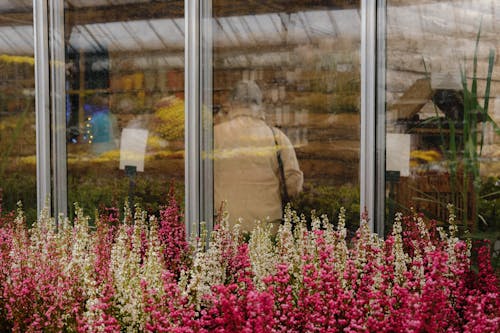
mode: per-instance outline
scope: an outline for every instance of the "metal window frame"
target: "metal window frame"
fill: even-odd
[[[376,159],[375,172],[376,176],[375,183],[376,188],[375,207],[375,217],[376,225],[374,231],[380,236],[384,236],[385,232],[385,206],[386,202],[385,187],[385,169],[386,156],[385,152],[386,140],[386,28],[387,30],[386,19],[387,7],[386,0],[378,0],[376,11],[377,27],[376,38],[377,56],[375,72],[376,78],[376,125],[376,139],[375,143],[376,155]]]
[[[209,234],[213,230],[214,222],[214,210],[215,212],[213,190],[214,188],[213,157],[213,33],[212,29],[214,20],[212,9],[212,0],[202,0],[200,22],[201,26],[200,43],[201,47],[200,60],[200,81],[202,85],[200,92],[200,109],[198,113],[200,125],[201,151],[200,161],[201,169],[201,180],[200,217],[206,224],[206,229]]]
[[[58,214],[67,215],[67,163],[66,140],[66,114],[65,61],[64,8],[63,0],[49,0],[49,22],[50,70],[51,80],[50,89],[52,137],[52,169],[53,173],[52,182],[53,189],[52,194],[53,212],[54,216],[58,216]]]
[[[199,223],[200,219],[200,213],[201,193],[204,189],[201,187],[200,148],[201,129],[200,122],[200,49],[200,10],[201,6],[199,0],[185,0],[185,112],[185,221],[185,225],[187,237],[200,233]]]
[[[34,69],[35,71],[35,102],[36,124],[36,157],[37,205],[38,216],[42,210],[47,207],[50,211],[51,176],[50,160],[50,114],[49,110],[50,100],[50,88],[48,84],[49,74],[48,21],[48,14],[47,10],[48,6],[47,0],[33,0],[34,51],[35,63]]]
[[[64,8],[61,0],[33,0],[35,43],[35,72],[37,144],[37,206],[39,211],[45,206],[51,192],[51,161],[54,174],[54,203],[57,212],[65,212],[67,204],[66,173],[65,122],[65,75],[63,70],[64,54],[64,26]],[[207,153],[211,148],[211,120],[203,120],[202,104],[209,110],[213,107],[209,92],[212,87],[212,52],[211,41],[212,35],[210,30],[211,24],[211,2],[205,4],[200,0],[185,0],[185,208],[186,234],[199,234],[201,217],[208,220],[210,226],[213,215],[213,185],[212,162]],[[379,214],[383,207],[384,194],[383,189],[385,121],[385,108],[383,99],[377,99],[377,94],[383,96],[377,88],[386,87],[382,76],[377,77],[377,73],[383,73],[385,58],[377,58],[384,49],[384,35],[377,32],[377,19],[384,23],[385,1],[361,0],[361,120],[360,179],[360,206],[368,212],[370,229],[383,233],[383,218]],[[52,95],[53,152],[51,160],[50,144],[50,105]],[[50,2],[51,33],[49,37],[48,4]],[[50,69],[49,47],[49,39],[51,53],[54,64]],[[205,38],[202,38],[200,28],[203,24]],[[47,78],[51,78],[52,88],[47,85]]]
[[[64,6],[62,0],[33,0],[34,49],[35,59],[35,97],[36,131],[37,185],[37,210],[39,215],[43,208],[49,209],[55,217],[60,213],[67,215],[67,187],[66,154],[65,75],[64,28]]]
[[[212,232],[214,211],[213,202],[213,161],[211,157],[213,148],[212,89],[213,85],[212,80],[212,1],[185,0],[185,135],[185,224],[187,236],[199,235],[201,231],[201,221],[205,221],[207,231]]]
[[[191,234],[191,223],[203,219],[208,222],[207,227],[210,232],[213,213],[213,163],[201,152],[210,152],[210,137],[212,133],[211,122],[203,119],[201,105],[211,110],[212,102],[210,93],[213,86],[211,65],[212,61],[211,1],[200,6],[199,2],[186,0],[186,55],[186,111],[186,148],[186,231]],[[360,166],[360,205],[368,212],[370,230],[383,234],[383,220],[377,214],[379,205],[384,205],[383,185],[385,181],[377,182],[377,177],[384,171],[385,155],[376,153],[377,147],[383,147],[386,130],[377,124],[385,125],[385,109],[381,101],[377,101],[377,85],[386,83],[379,82],[376,73],[381,64],[377,54],[381,47],[377,42],[377,10],[385,5],[384,1],[363,0],[361,4],[361,83],[361,133]],[[202,83],[202,87],[192,87],[189,80]],[[200,25],[203,25],[203,34],[200,33]],[[197,196],[195,192],[197,188],[200,192]]]
[[[362,211],[367,213],[370,230],[374,231],[380,222],[374,220],[375,216],[376,180],[375,175],[376,110],[377,106],[376,101],[376,68],[377,64],[376,59],[377,54],[376,43],[376,17],[377,2],[373,0],[362,0],[361,5],[361,132],[360,155],[360,206]]]

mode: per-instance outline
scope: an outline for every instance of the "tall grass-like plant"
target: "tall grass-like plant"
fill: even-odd
[[[500,128],[489,114],[489,106],[492,76],[495,59],[495,51],[491,49],[488,56],[488,66],[483,100],[481,104],[478,92],[478,83],[480,79],[478,72],[478,56],[481,33],[481,24],[476,37],[472,65],[472,74],[469,78],[465,63],[460,70],[463,99],[463,118],[455,119],[448,115],[444,121],[439,116],[437,107],[435,107],[436,115],[424,122],[436,121],[439,129],[440,147],[446,157],[450,178],[451,193],[460,195],[463,207],[461,212],[463,226],[468,226],[469,208],[469,201],[473,199],[477,206],[480,199],[479,195],[482,183],[480,175],[480,163],[484,142],[486,124],[491,124],[496,134],[500,134]],[[475,229],[479,218],[485,224],[486,220],[477,212],[472,217],[472,228]],[[435,201],[424,193],[419,193],[424,197],[419,199],[425,201]],[[424,60],[424,67],[428,77],[428,69]],[[471,182],[473,190],[472,197],[469,190]],[[449,202],[439,202],[438,204],[446,206]],[[445,133],[445,128],[449,131],[448,139]],[[457,120],[463,122],[457,125]]]
[[[463,215],[464,219],[467,219],[468,213],[468,201],[472,199],[478,204],[481,184],[480,171],[480,159],[484,143],[485,123],[491,123],[497,134],[500,133],[500,129],[496,123],[489,114],[489,105],[491,85],[495,54],[493,49],[490,49],[488,59],[488,66],[484,96],[484,100],[482,104],[479,102],[478,89],[478,78],[477,69],[479,44],[481,33],[481,25],[476,40],[473,61],[472,78],[469,87],[465,65],[461,71],[461,75],[463,91],[464,105],[463,134],[463,175],[462,179],[463,193],[462,197],[464,210]],[[471,180],[474,188],[473,197],[469,199],[468,188]],[[478,214],[473,217],[473,227],[477,226]],[[455,133],[451,133],[449,140],[454,140]],[[450,142],[450,149],[453,150],[451,141]],[[453,127],[449,127],[451,132]]]

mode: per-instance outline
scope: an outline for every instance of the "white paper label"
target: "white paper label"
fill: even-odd
[[[135,166],[138,172],[144,172],[144,164],[146,149],[148,134],[148,130],[142,129],[124,128],[122,132],[121,138],[120,153],[120,169],[124,169],[126,165],[127,166]]]
[[[410,174],[410,155],[411,135],[407,134],[387,133],[386,140],[386,170],[391,171],[399,171],[401,177],[408,177]]]

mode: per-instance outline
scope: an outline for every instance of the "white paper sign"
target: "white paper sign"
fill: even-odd
[[[124,169],[126,165],[127,166],[135,166],[138,172],[144,172],[144,161],[145,157],[147,140],[148,136],[148,130],[142,129],[128,128],[124,128],[122,132],[121,138],[120,153],[120,169]]]
[[[410,156],[411,134],[403,134],[387,133],[386,140],[386,170],[391,171],[399,171],[401,177],[408,177],[410,174]]]

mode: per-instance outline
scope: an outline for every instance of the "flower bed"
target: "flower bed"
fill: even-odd
[[[211,236],[208,249],[203,236],[189,244],[185,239],[181,211],[172,197],[157,219],[137,209],[133,217],[126,211],[123,221],[119,219],[115,209],[97,219],[96,226],[92,228],[79,208],[75,222],[61,221],[56,232],[53,219],[46,213],[28,230],[21,211],[16,215],[0,214],[0,331],[30,332],[374,332],[497,332],[500,327],[500,300],[497,280],[489,262],[489,247],[478,247],[478,272],[471,269],[471,245],[455,237],[454,215],[450,214],[450,229],[446,232],[428,223],[419,215],[397,216],[392,234],[385,241],[370,233],[365,220],[352,240],[346,240],[345,213],[341,211],[336,229],[325,217],[312,217],[312,230],[307,230],[293,211],[288,211],[286,221],[273,240],[268,229],[259,227],[247,240],[236,228],[230,230],[223,219]]]

